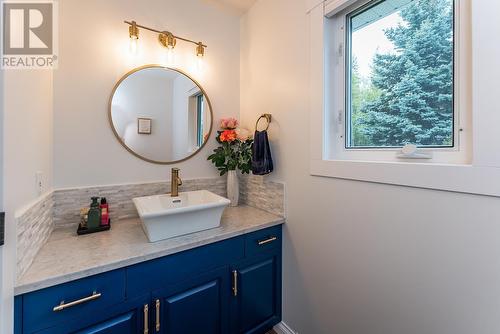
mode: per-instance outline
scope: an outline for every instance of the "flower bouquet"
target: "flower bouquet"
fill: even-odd
[[[236,170],[240,170],[243,174],[248,174],[251,168],[252,154],[252,147],[253,141],[248,130],[242,128],[238,128],[239,122],[233,118],[226,118],[221,120],[220,125],[220,129],[217,133],[216,139],[220,146],[215,149],[212,154],[208,157],[219,171],[221,176],[228,173],[228,182],[227,187],[228,193],[228,197],[231,201],[231,205],[235,207],[238,203],[239,193],[239,188]]]

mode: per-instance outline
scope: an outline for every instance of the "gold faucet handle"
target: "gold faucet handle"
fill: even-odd
[[[178,186],[181,186],[183,184],[182,180],[178,175],[177,180]]]

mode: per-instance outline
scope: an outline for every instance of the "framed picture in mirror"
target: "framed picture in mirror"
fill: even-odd
[[[137,125],[138,123],[138,134],[142,134],[151,135],[152,131],[151,132],[152,124],[152,119],[148,118],[138,118]]]

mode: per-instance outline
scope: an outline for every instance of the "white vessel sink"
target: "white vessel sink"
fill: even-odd
[[[218,227],[220,224],[223,210],[231,202],[227,199],[205,190],[179,193],[179,197],[172,197],[168,194],[134,198],[133,201],[136,207],[142,222],[143,229],[150,242],[153,242],[178,236]]]

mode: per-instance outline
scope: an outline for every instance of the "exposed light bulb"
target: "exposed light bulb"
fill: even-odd
[[[132,21],[132,23],[129,27],[129,35],[130,39],[129,44],[129,49],[130,53],[135,54],[137,53],[137,48],[139,36],[139,30],[135,21]]]
[[[203,70],[203,59],[199,57],[197,60],[197,70],[199,71]]]
[[[168,66],[172,66],[174,63],[174,52],[173,48],[168,48],[166,52],[166,61]]]
[[[138,39],[134,39],[132,37],[129,41],[129,49],[130,53],[135,55],[137,53],[138,45]]]

